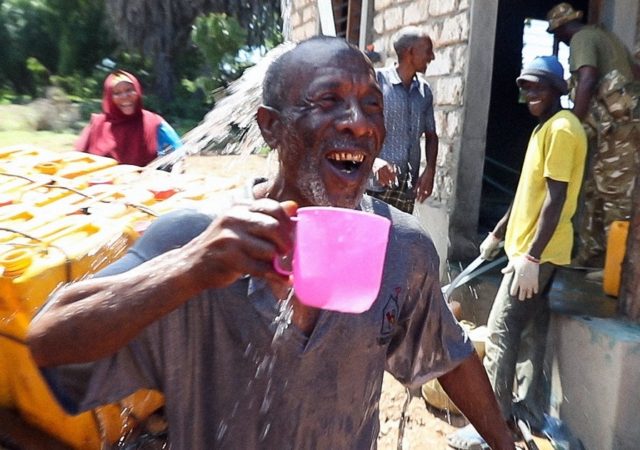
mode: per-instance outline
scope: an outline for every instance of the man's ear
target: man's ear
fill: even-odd
[[[277,149],[281,134],[281,125],[280,112],[271,107],[262,105],[258,109],[256,118],[263,137],[266,143],[273,149]]]

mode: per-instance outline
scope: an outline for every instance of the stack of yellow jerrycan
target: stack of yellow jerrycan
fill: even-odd
[[[121,256],[157,215],[182,207],[195,207],[207,198],[206,191],[194,180],[180,180],[178,175],[155,170],[147,172],[136,166],[119,165],[112,159],[76,152],[54,152],[28,147],[0,148],[0,407],[14,410],[26,421],[75,449],[100,449],[103,443],[113,444],[138,421],[147,417],[163,405],[162,395],[152,391],[140,391],[114,405],[106,405],[93,411],[74,416],[67,415],[54,399],[24,343],[28,323],[48,297],[58,286],[94,273]]]

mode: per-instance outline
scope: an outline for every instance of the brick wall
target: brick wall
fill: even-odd
[[[317,34],[319,29],[319,20],[316,0],[292,0],[291,17],[292,41],[300,41]]]

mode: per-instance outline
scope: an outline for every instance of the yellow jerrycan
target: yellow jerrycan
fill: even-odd
[[[626,247],[629,225],[629,221],[613,221],[610,226],[608,237],[603,278],[603,289],[606,294],[617,297],[619,295],[622,272],[622,265],[626,251]]]

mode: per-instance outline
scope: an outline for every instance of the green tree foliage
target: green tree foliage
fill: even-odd
[[[4,62],[0,67],[0,84],[20,94],[36,95],[38,83],[45,67],[47,73],[67,76],[75,74],[86,75],[90,74],[98,60],[110,52],[115,46],[115,42],[106,29],[104,4],[104,0],[0,0],[0,35],[2,42],[0,49],[0,59]],[[28,67],[39,69],[37,74],[32,73]]]
[[[231,79],[236,78],[239,71],[237,53],[246,43],[247,32],[242,28],[237,20],[224,14],[214,13],[196,18],[190,37],[204,57],[203,75],[197,78],[196,85],[202,89],[210,103],[213,99],[212,94],[215,89],[225,84]]]
[[[5,0],[0,2],[0,34],[3,38],[0,53],[3,63],[0,67],[0,79],[4,84],[8,84],[17,94],[36,94],[36,86],[27,66],[27,59],[31,57],[37,59],[44,67],[52,67],[57,58],[57,49],[49,34],[48,24],[50,21],[42,2],[25,0]]]
[[[256,1],[218,0],[0,0],[0,100],[21,101],[42,95],[49,84],[60,87],[75,100],[101,98],[103,79],[111,68],[118,68],[130,71],[140,79],[145,91],[145,106],[162,114],[174,124],[178,118],[188,118],[191,125],[200,120],[210,107],[213,100],[212,92],[241,75],[244,68],[252,63],[249,57],[258,49],[265,51],[281,42],[279,0]],[[84,116],[99,109],[99,101],[82,110]],[[101,67],[105,57],[114,62],[116,67]]]
[[[178,61],[188,44],[191,28],[197,16],[213,12],[225,13],[236,18],[247,31],[247,38],[250,45],[263,44],[267,36],[273,36],[273,29],[279,27],[280,0],[274,0],[106,0],[107,10],[118,39],[127,49],[138,51],[151,59],[154,63],[154,72],[156,76],[155,93],[166,100],[171,100],[178,78]]]
[[[104,0],[47,0],[43,1],[51,16],[52,20],[50,24],[56,31],[57,39],[58,57],[56,70],[59,75],[69,75],[78,71],[88,75],[93,69],[97,61],[114,50],[115,44],[105,22],[106,16],[104,5]]]

